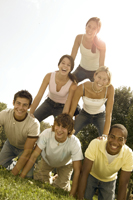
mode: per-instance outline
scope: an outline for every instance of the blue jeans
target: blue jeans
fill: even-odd
[[[52,115],[55,117],[62,113],[64,106],[64,104],[54,102],[54,101],[49,98],[47,98],[41,105],[34,113],[35,119],[36,117],[39,121],[40,122],[48,117]],[[79,111],[80,113],[80,108],[78,104],[75,112],[73,116],[78,115]]]
[[[77,78],[78,82],[80,82],[85,79],[90,79],[91,82],[95,81],[94,80],[94,75],[95,71],[92,71],[86,70],[79,65],[75,71],[73,73]]]
[[[98,189],[98,200],[115,200],[115,190],[116,180],[108,182],[104,182],[97,179],[90,174],[89,174],[86,187],[84,198],[87,200],[93,200],[93,197],[95,193],[96,189]]]
[[[19,158],[23,152],[23,149],[19,149],[10,144],[9,140],[7,139],[4,144],[2,149],[0,153],[0,165],[1,165],[6,168],[12,163],[12,159],[16,158],[17,157]],[[32,178],[33,176],[33,168],[34,168],[33,166],[29,172],[28,172],[26,177]]]
[[[36,117],[39,121],[40,122],[48,117],[52,115],[55,117],[62,113],[64,106],[64,104],[57,103],[53,101],[49,98],[47,98],[41,105],[34,113],[35,119]]]
[[[97,114],[93,114],[93,115],[88,113],[82,109],[77,117],[76,117],[74,125],[75,133],[74,132],[75,136],[80,130],[82,130],[83,127],[89,124],[93,124],[97,127],[99,134],[100,137],[103,133],[104,126],[105,122],[105,112],[104,112]]]

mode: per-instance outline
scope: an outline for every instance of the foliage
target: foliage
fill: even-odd
[[[6,137],[3,126],[0,126],[0,149],[1,149],[6,139]],[[1,111],[7,108],[7,105],[5,103],[1,103],[0,101],[0,111]]]
[[[7,108],[7,104],[3,103],[0,102],[0,111],[1,111]]]
[[[128,112],[127,119],[127,125],[128,135],[127,142],[128,146],[131,146],[129,147],[133,149],[133,105],[131,105]]]
[[[133,91],[132,93],[130,86],[129,88],[125,87],[120,87],[117,89],[115,89],[115,94],[113,110],[112,117],[112,124],[114,124],[118,123],[123,124],[126,128],[127,126],[127,117],[130,106],[132,106],[133,104]]]
[[[46,123],[42,121],[40,124],[40,133],[44,130],[51,127],[49,123]]]
[[[88,125],[82,129],[77,135],[77,136],[79,139],[81,143],[83,154],[87,148],[89,144],[93,139],[98,137],[99,136],[98,133],[97,128],[93,125]]]

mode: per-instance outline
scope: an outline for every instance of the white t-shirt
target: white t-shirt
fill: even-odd
[[[74,161],[82,160],[83,158],[83,156],[81,148],[81,144],[79,140],[76,136],[72,135],[71,137],[68,137],[64,143],[60,143],[55,140],[55,132],[53,132],[51,128],[47,128],[49,129],[46,129],[41,133],[39,138],[37,142],[38,147],[42,150],[42,152],[41,154],[43,158],[46,162],[49,165],[53,167],[60,167],[68,164]]]
[[[27,137],[38,137],[40,132],[40,125],[39,121],[35,118],[34,118],[29,115],[27,115],[27,116],[24,120],[20,122],[15,120],[14,115],[13,117],[14,109],[6,109],[0,112],[0,125],[3,125],[6,136],[8,139],[11,145],[15,146],[15,147],[20,149],[24,149],[24,147]]]

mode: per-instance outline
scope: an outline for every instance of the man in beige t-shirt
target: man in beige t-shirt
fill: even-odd
[[[4,129],[7,139],[3,146],[3,147],[0,153],[0,165],[1,165],[7,168],[12,162],[12,159],[18,156],[19,157],[18,161],[16,165],[12,170],[12,175],[17,175],[19,172],[25,165],[31,154],[36,141],[37,141],[39,135],[40,129],[40,125],[37,119],[34,118],[29,115],[27,111],[28,111],[32,102],[32,98],[31,94],[27,91],[25,90],[21,90],[14,95],[13,106],[15,107],[12,109],[7,109],[0,112],[0,123],[4,128]],[[27,175],[28,177],[32,177],[32,169]]]

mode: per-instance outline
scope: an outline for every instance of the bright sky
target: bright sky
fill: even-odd
[[[105,65],[109,67],[113,76],[112,83],[116,89],[121,86],[125,86],[133,88],[132,74],[133,70],[132,68],[133,58],[132,53],[133,41],[132,37],[133,33],[132,22],[133,17],[132,10],[132,0],[110,0],[112,1],[104,0],[71,0],[0,0],[0,29],[1,27],[0,36],[0,101],[7,104],[8,108],[13,107],[12,104],[14,94],[21,89],[27,89],[35,98],[44,76],[49,72],[57,70],[58,68],[57,64],[61,56],[65,54],[70,54],[76,35],[81,34],[85,32],[85,25],[89,18],[97,16],[102,20],[102,27],[99,36],[106,44],[107,49],[106,54]],[[75,62],[75,68],[77,67],[80,61],[80,53],[78,53]],[[47,90],[42,100],[43,101],[47,94]],[[49,122],[49,119],[44,121]]]

